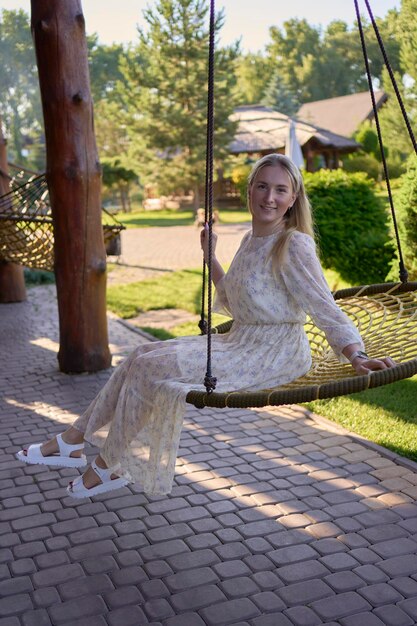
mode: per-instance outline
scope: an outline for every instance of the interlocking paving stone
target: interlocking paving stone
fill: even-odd
[[[171,617],[166,620],[166,626],[205,626],[205,622],[202,619],[197,613],[193,612],[187,612],[176,616]]]
[[[252,620],[253,626],[279,626],[293,626],[293,622],[288,619],[285,615],[281,613],[282,614],[276,614],[264,615],[256,618]]]
[[[22,617],[22,622],[23,626],[53,626],[48,613],[45,609],[36,609],[38,610],[30,611],[26,612]]]
[[[292,607],[285,610],[285,615],[290,619],[292,624],[296,626],[318,626],[323,623],[320,618],[309,607],[297,606],[296,607]]]
[[[385,604],[394,604],[404,599],[403,596],[389,585],[385,583],[377,583],[379,584],[372,585],[358,589],[358,592],[365,598],[375,607]]]
[[[201,610],[200,613],[203,618],[209,626],[226,626],[240,620],[253,618],[259,615],[260,611],[250,599],[242,598],[219,603],[213,606]]]
[[[237,577],[224,581],[218,585],[219,587],[229,599],[240,597],[246,597],[251,595],[259,591],[259,587],[252,578],[247,577],[241,576],[243,577]]]
[[[290,565],[285,565],[276,569],[277,575],[286,583],[294,583],[316,578],[323,577],[331,571],[324,566],[324,565],[315,559],[311,559]]]
[[[386,626],[384,622],[380,618],[374,614],[370,612],[363,612],[355,615],[340,619],[340,624],[343,626]]]
[[[310,580],[307,585],[305,582],[290,584],[276,591],[283,600],[287,606],[292,606],[300,604],[305,605],[320,599],[335,595],[335,593],[331,587],[322,580]]]
[[[415,599],[416,598],[409,598],[407,599],[402,601],[398,603],[398,607],[400,608],[408,614],[417,622],[417,603]]]
[[[33,608],[33,604],[30,595],[26,593],[22,594],[11,595],[0,599],[0,617],[4,617],[18,615]]]
[[[161,598],[162,599],[152,599],[146,602],[143,606],[145,612],[151,620],[161,620],[170,617],[175,614],[170,604],[165,599]]]
[[[110,611],[107,617],[109,626],[136,626],[149,624],[149,622],[143,611],[141,607],[137,606],[129,606]]]
[[[353,572],[347,571],[335,573],[324,577],[324,581],[331,586],[334,591],[338,592],[342,592],[356,590],[364,586],[364,580],[357,575]]]
[[[321,618],[328,620],[337,619],[357,613],[372,609],[372,605],[356,592],[346,592],[313,602],[311,604],[311,608],[318,613]]]
[[[376,608],[374,612],[384,623],[387,626],[415,626],[414,620],[398,606],[394,605],[386,605]]]

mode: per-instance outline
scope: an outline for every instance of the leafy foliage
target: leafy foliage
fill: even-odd
[[[409,160],[407,172],[400,178],[400,186],[395,196],[395,205],[400,238],[401,241],[405,265],[409,273],[410,280],[417,280],[417,157],[413,155]]]
[[[37,150],[38,145],[43,145],[43,123],[35,54],[31,35],[29,17],[24,10],[7,10],[3,9],[0,18],[0,82],[1,86],[0,95],[0,113],[4,126],[4,134],[8,140],[8,152],[10,160],[31,167],[36,170],[44,169],[45,149]]]
[[[119,85],[119,93],[129,115],[130,158],[144,178],[156,183],[160,193],[168,194],[181,188],[194,190],[196,209],[199,205],[199,189],[204,180],[205,172],[207,93],[208,6],[205,0],[161,0],[143,12],[148,27],[139,31],[139,43],[130,49],[126,59],[122,61],[121,69],[128,88]],[[226,154],[228,145],[234,134],[235,124],[228,119],[234,108],[232,93],[235,84],[234,63],[238,53],[238,45],[216,49],[215,108],[215,158],[219,159]],[[216,16],[215,28],[217,36],[223,23],[223,13]],[[142,140],[138,146],[137,137]]]
[[[270,61],[271,66],[279,71],[284,86],[302,102],[306,102],[354,93],[368,89],[364,74],[360,41],[356,26],[350,30],[345,22],[338,20],[331,22],[323,33],[320,27],[311,26],[305,19],[293,18],[284,22],[283,27],[279,28],[274,26],[270,28],[271,43],[267,47],[267,57]],[[392,66],[399,70],[399,41],[396,37],[396,27],[398,15],[397,11],[390,11],[385,18],[377,20],[380,31],[385,42]],[[380,79],[382,70],[382,59],[370,24],[364,21],[365,32],[368,43],[368,54],[370,58],[373,77]]]
[[[386,210],[375,194],[373,184],[364,174],[357,173],[349,174],[341,170],[321,170],[312,174],[305,174],[306,189],[313,207],[315,222],[318,230],[321,259],[324,267],[337,270],[342,278],[354,284],[364,284],[384,281],[389,269],[389,265],[393,257],[393,248],[390,240]]]
[[[288,116],[294,116],[297,112],[300,106],[297,96],[286,85],[282,78],[279,70],[276,70],[267,86],[262,104]]]

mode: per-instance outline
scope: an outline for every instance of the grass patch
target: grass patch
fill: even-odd
[[[145,311],[175,308],[183,309],[197,314],[200,308],[201,276],[201,270],[181,270],[159,277],[125,285],[109,286],[107,290],[107,303],[109,308],[121,318],[128,319],[136,316]]]
[[[370,440],[417,462],[417,375],[412,378],[404,380],[374,389],[347,396],[343,396],[327,400],[321,400],[304,404],[311,410],[323,416],[349,430],[359,434]]]
[[[137,211],[129,213],[118,213],[116,217],[127,228],[161,227],[194,225],[195,216],[192,210],[166,210],[146,211]],[[248,211],[244,209],[240,210],[230,209],[225,208],[220,210],[220,223],[225,224],[241,223],[250,221],[250,217]]]
[[[168,330],[154,327],[139,327],[144,331],[161,340],[171,339],[176,337],[200,335],[200,330],[198,326],[198,321],[190,321],[174,327]],[[229,318],[215,313],[212,316],[212,326],[214,327],[224,322]],[[199,310],[198,314],[200,314]]]

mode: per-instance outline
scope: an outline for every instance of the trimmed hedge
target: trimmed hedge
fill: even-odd
[[[349,173],[339,170],[322,170],[304,175],[306,190],[312,204],[314,219],[319,237],[319,245],[321,260],[324,267],[336,270],[343,279],[353,284],[366,284],[384,281],[389,271],[394,254],[394,249],[391,241],[388,224],[388,215],[385,207],[376,195],[373,182],[364,173]]]

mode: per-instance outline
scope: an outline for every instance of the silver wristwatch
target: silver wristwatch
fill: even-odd
[[[363,351],[359,350],[354,352],[348,357],[348,360],[352,363],[354,359],[358,357],[364,359],[369,359],[369,356]]]

